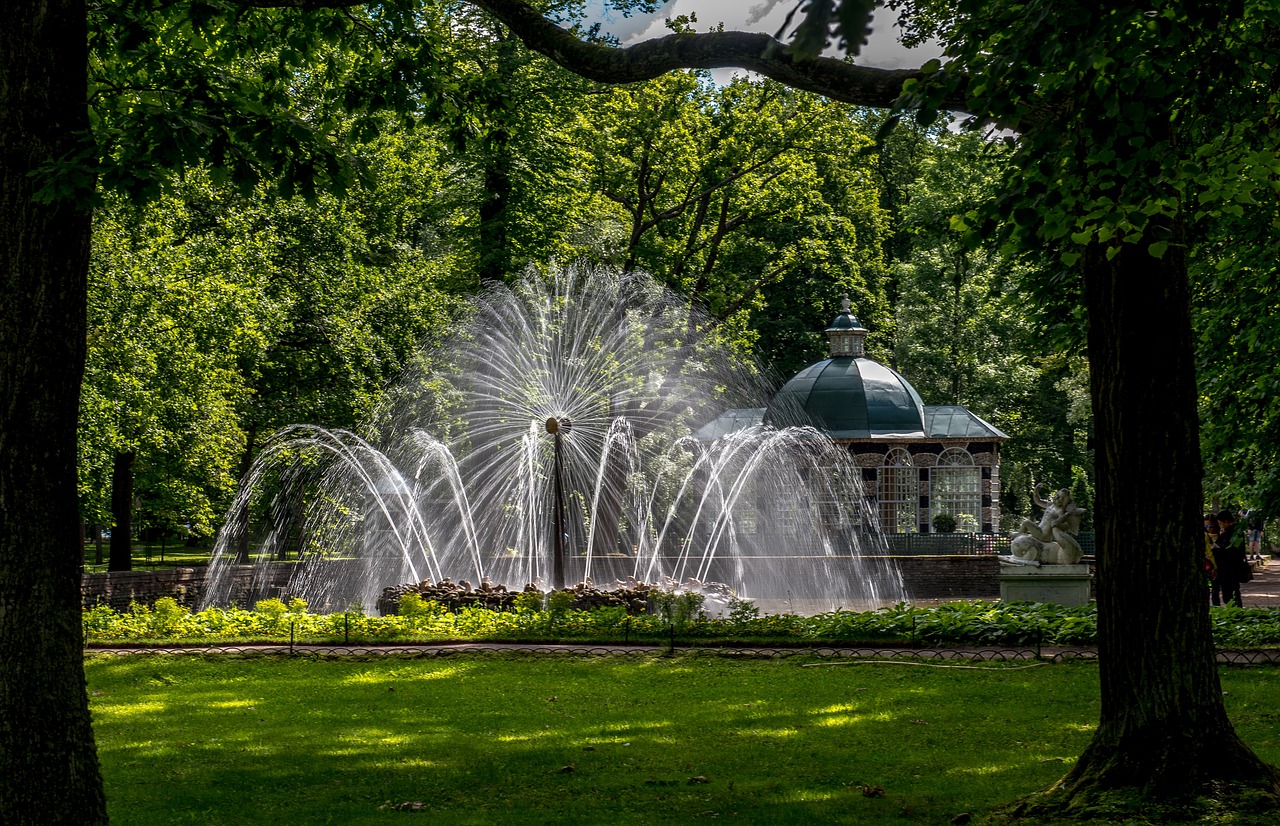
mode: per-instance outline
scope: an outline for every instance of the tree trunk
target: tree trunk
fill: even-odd
[[[132,570],[131,548],[133,484],[133,465],[136,454],[131,452],[117,453],[113,457],[111,502],[113,522],[113,527],[110,539],[109,571],[127,571]]]
[[[1162,261],[1148,255],[1149,238],[1124,248],[1109,262],[1102,246],[1089,247],[1084,260],[1092,398],[1096,432],[1098,570],[1097,581],[1101,715],[1096,735],[1071,772],[1056,787],[1022,802],[1017,814],[1114,814],[1118,807],[1183,806],[1198,797],[1242,800],[1241,789],[1261,792],[1260,805],[1280,792],[1276,770],[1259,760],[1235,733],[1224,709],[1199,562],[1203,549],[1201,468],[1187,269],[1182,244],[1171,244]]]
[[[495,130],[488,138],[482,152],[485,158],[483,174],[483,196],[478,212],[479,219],[478,234],[479,252],[478,273],[482,283],[503,283],[509,275],[510,263],[509,234],[509,204],[512,187],[509,135],[505,128]]]
[[[229,525],[225,528],[231,530],[235,543],[235,563],[241,565],[250,563],[249,545],[250,519],[250,507],[248,502],[231,516],[235,521],[235,525]],[[253,464],[255,451],[256,427],[251,425],[247,430],[245,442],[239,469],[238,478],[242,481],[246,479]]]
[[[94,183],[91,174],[60,179],[57,201],[42,204],[33,197],[44,181],[39,173],[55,161],[77,159],[88,127],[86,106],[87,16],[82,0],[16,0],[8,5],[0,32],[0,818],[7,824],[106,823],[106,807],[85,690],[80,616],[76,434],[80,386],[85,358],[85,304],[91,228],[88,205]]]
[[[483,193],[478,212],[478,275],[483,283],[503,283],[512,275],[511,226],[512,219],[511,210],[513,163],[509,122],[513,115],[503,107],[509,100],[491,100],[486,114],[490,121],[490,131],[485,136],[479,149],[483,160]],[[518,65],[517,57],[518,39],[503,33],[496,46],[497,53],[495,71],[497,82],[505,87]]]
[[[104,561],[104,547],[102,526],[96,523],[92,527],[92,537],[95,547],[95,565],[101,565]]]

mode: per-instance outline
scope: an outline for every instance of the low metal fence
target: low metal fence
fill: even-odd
[[[939,533],[923,534],[902,533],[883,535],[883,545],[874,538],[863,538],[860,546],[863,554],[875,554],[879,548],[883,554],[899,556],[920,555],[1006,555],[1010,553],[1011,538],[1008,534],[966,533]],[[1095,548],[1095,537],[1092,531],[1080,532],[1077,538],[1086,556],[1093,557]]]

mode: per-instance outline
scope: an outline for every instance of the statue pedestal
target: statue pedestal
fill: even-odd
[[[1026,601],[1073,606],[1087,604],[1090,597],[1090,573],[1088,564],[1027,566],[1001,563],[999,579],[1001,599],[1005,601]]]

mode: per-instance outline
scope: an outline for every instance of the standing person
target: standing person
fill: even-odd
[[[1223,509],[1218,514],[1220,533],[1213,550],[1218,572],[1217,581],[1221,589],[1224,602],[1242,607],[1241,584],[1246,578],[1244,570],[1249,563],[1246,559],[1243,537],[1238,534],[1235,514],[1230,509]]]
[[[1263,521],[1262,515],[1256,510],[1250,510],[1246,513],[1244,522],[1247,528],[1248,552],[1250,559],[1261,561],[1262,557],[1261,553]]]
[[[1213,550],[1214,545],[1218,538],[1220,530],[1217,515],[1213,513],[1204,513],[1205,548],[1203,567],[1209,584],[1211,605],[1222,605],[1221,588],[1218,579],[1217,565]]]

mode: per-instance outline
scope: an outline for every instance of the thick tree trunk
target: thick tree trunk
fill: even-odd
[[[133,468],[135,453],[131,452],[115,453],[113,458],[111,504],[113,521],[108,570],[113,571],[132,571],[132,550],[131,546],[133,491]]]
[[[87,203],[93,187],[92,176],[61,180],[60,198],[50,204],[35,201],[41,171],[56,161],[75,159],[88,128],[86,106],[87,33],[84,0],[15,0],[7,5],[0,31],[0,820],[7,824],[106,823],[106,809],[85,691],[80,617],[76,434],[80,383],[84,366],[86,285],[91,226]]]
[[[1147,253],[1148,238],[1108,260],[1103,247],[1090,247],[1085,258],[1088,340],[1096,434],[1098,570],[1097,585],[1102,716],[1093,740],[1072,771],[1052,790],[1023,802],[1019,813],[1100,813],[1126,806],[1181,806],[1198,797],[1241,799],[1240,791],[1261,792],[1260,803],[1280,792],[1276,770],[1260,761],[1236,735],[1224,709],[1199,561],[1204,544],[1199,517],[1202,505],[1201,470],[1187,270],[1182,246],[1172,244],[1162,261]]]

